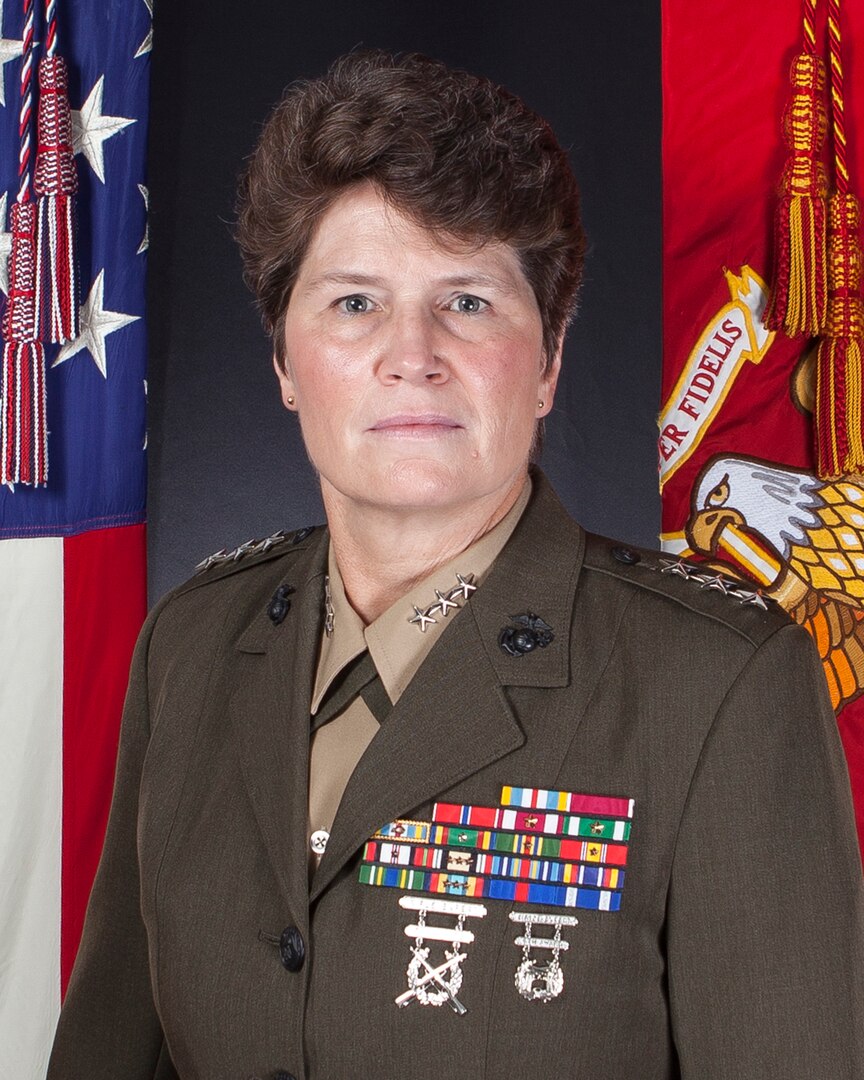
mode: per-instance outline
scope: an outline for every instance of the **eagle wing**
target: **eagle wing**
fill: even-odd
[[[797,506],[791,501],[782,538],[788,546],[784,554],[777,553],[785,568],[772,583],[763,584],[764,593],[782,605],[793,618],[810,632],[821,658],[833,706],[836,711],[864,692],[864,476],[855,474],[838,481],[822,483],[817,489],[818,505]],[[742,577],[716,549],[713,541],[695,545],[700,554],[707,556],[707,565],[727,576]],[[709,507],[695,512],[687,527],[696,536],[695,523],[713,510]],[[747,514],[738,509],[739,518],[747,527]]]
[[[833,707],[836,713],[864,691],[864,609],[811,589],[789,614],[810,633],[819,652],[826,678]]]
[[[823,484],[819,493],[824,502],[814,512],[819,524],[807,526],[804,530],[805,542],[792,542],[788,557],[789,566],[808,586],[827,598],[864,610],[864,492],[859,477]]]

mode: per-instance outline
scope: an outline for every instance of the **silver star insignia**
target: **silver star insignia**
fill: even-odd
[[[262,553],[267,553],[271,548],[275,546],[283,540],[285,536],[284,530],[279,530],[279,531],[266,538],[261,542],[260,549]]]
[[[679,559],[674,561],[670,560],[661,560],[661,573],[667,573],[676,575],[686,579],[690,577],[692,572],[692,568],[682,560]]]
[[[218,551],[209,555],[195,567],[195,572],[200,573],[210,569],[213,566],[225,561],[231,554],[226,552],[224,548]]]
[[[427,624],[436,624],[437,620],[432,617],[428,614],[428,610],[424,611],[415,606],[413,608],[415,615],[407,620],[409,623],[419,625],[421,632],[425,633]]]
[[[767,611],[767,605],[760,591],[751,591],[739,590],[736,594],[742,604],[756,606]]]
[[[456,573],[458,585],[448,592],[447,599],[452,601],[454,597],[461,595],[463,599],[467,600],[470,594],[477,590],[477,586],[473,584],[474,578],[474,574],[470,574],[466,576]]]
[[[240,560],[252,551],[258,541],[251,540],[245,542],[237,547],[230,553],[230,557],[235,562]]]
[[[445,596],[437,589],[435,589],[436,603],[426,610],[429,612],[439,610],[443,616],[447,616],[449,608],[459,610],[461,606],[451,599],[449,595]]]
[[[719,591],[725,595],[729,593],[729,586],[725,580],[719,575],[709,576],[711,575],[698,575],[703,583],[700,587]]]

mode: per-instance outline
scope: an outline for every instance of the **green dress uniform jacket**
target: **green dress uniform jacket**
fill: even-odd
[[[320,633],[328,536],[322,529],[203,573],[165,598],[150,615],[137,648],[123,723],[115,795],[106,842],[48,1073],[49,1080],[287,1080],[455,1080],[505,1077],[586,1080],[860,1080],[864,1075],[862,882],[846,771],[818,660],[806,634],[782,614],[664,570],[660,558],[584,535],[538,474],[531,502],[482,586],[447,627],[359,762],[342,799],[327,848],[310,886],[306,843],[309,701]],[[419,1004],[397,1007],[411,953],[400,889],[365,885],[357,879],[364,841],[397,817],[429,822],[435,801],[495,807],[505,785],[634,799],[635,807],[620,911],[592,911],[483,900],[488,915],[472,921],[459,997],[467,1012]],[[514,909],[578,916],[561,956],[564,990],[549,1003],[528,1000],[517,991]],[[516,614],[539,615],[555,634],[549,645],[513,657],[498,642]],[[283,621],[267,617],[271,596],[285,583],[294,589]]]

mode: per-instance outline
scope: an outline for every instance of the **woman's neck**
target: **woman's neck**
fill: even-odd
[[[472,545],[501,521],[515,503],[527,479],[527,473],[521,473],[508,488],[447,512],[440,508],[409,510],[355,503],[322,481],[322,493],[335,554],[348,600],[367,625],[377,618],[419,582]]]

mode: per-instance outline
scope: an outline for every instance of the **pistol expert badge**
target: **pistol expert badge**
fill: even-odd
[[[510,911],[509,920],[523,924],[523,933],[514,939],[514,944],[522,948],[522,960],[515,973],[515,985],[521,996],[530,1001],[540,1001],[545,1004],[562,993],[564,986],[564,976],[559,953],[569,950],[569,942],[561,937],[562,926],[577,926],[578,920],[572,916]],[[549,938],[532,935],[534,925],[549,926],[553,927],[553,936]],[[531,955],[531,950],[535,948],[551,952],[551,956],[543,960]]]

